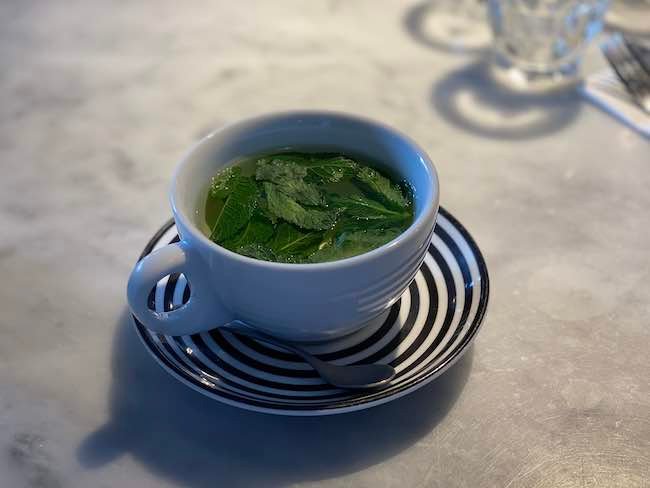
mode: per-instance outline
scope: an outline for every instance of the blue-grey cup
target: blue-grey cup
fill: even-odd
[[[180,240],[151,253],[136,265],[128,282],[128,302],[135,316],[150,330],[169,335],[184,335],[208,330],[237,318],[276,337],[299,341],[326,340],[353,332],[380,315],[396,302],[415,276],[426,254],[432,234],[438,209],[439,186],[435,168],[426,153],[408,137],[384,125],[361,117],[339,113],[318,111],[296,111],[261,116],[241,121],[215,131],[200,141],[185,154],[175,171],[170,192],[170,201]],[[413,189],[415,213],[412,225],[391,242],[364,254],[336,261],[311,264],[293,264],[262,261],[237,254],[214,243],[206,235],[207,228],[203,212],[211,177],[230,163],[243,157],[292,148],[296,149],[338,152],[378,162],[407,181]],[[170,273],[185,273],[192,294],[185,306],[170,312],[157,312],[148,308],[148,296],[155,283]]]

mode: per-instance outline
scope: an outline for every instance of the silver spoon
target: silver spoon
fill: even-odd
[[[395,369],[389,365],[382,364],[350,365],[340,366],[321,360],[292,343],[275,338],[240,321],[236,320],[217,327],[217,328],[243,335],[274,345],[299,355],[316,370],[323,380],[333,386],[345,389],[365,389],[376,388],[387,384],[395,375]]]

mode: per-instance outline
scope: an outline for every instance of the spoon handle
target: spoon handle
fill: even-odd
[[[283,341],[253,328],[242,322],[236,320],[219,327],[220,329],[247,336],[276,346],[298,355],[304,359],[308,363],[317,368],[314,362],[320,363],[319,359],[312,356],[299,348],[288,342]]]
[[[395,375],[395,370],[390,365],[380,364],[355,365],[339,366],[321,360],[299,347],[255,329],[240,321],[232,321],[217,328],[237,334],[245,335],[254,339],[269,343],[299,355],[305,361],[310,364],[325,382],[337,388],[354,389],[362,389],[373,388],[387,384]]]

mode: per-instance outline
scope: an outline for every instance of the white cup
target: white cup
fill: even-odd
[[[244,120],[218,130],[201,140],[183,157],[174,174],[170,192],[170,201],[180,240],[148,255],[135,266],[128,283],[128,302],[135,316],[149,329],[166,335],[184,335],[208,330],[236,318],[275,336],[296,341],[325,340],[351,333],[381,314],[396,302],[415,276],[426,254],[432,235],[438,208],[439,186],[435,168],[424,151],[406,136],[382,124],[360,117],[340,113],[316,111],[298,111],[267,115]],[[337,152],[381,163],[410,183],[413,190],[415,213],[414,221],[407,230],[390,242],[367,253],[337,261],[311,264],[291,264],[262,261],[237,254],[214,243],[206,235],[203,211],[211,177],[234,159],[285,149]],[[157,312],[148,308],[148,297],[153,286],[170,273],[184,273],[189,283],[191,297],[184,306],[169,312]]]

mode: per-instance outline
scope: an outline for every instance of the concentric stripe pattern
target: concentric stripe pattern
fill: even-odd
[[[478,331],[486,311],[489,290],[487,270],[483,259],[475,243],[458,221],[441,207],[429,250],[419,271],[403,296],[376,322],[349,336],[325,343],[304,346],[320,358],[338,364],[388,363],[395,367],[397,375],[388,387],[377,391],[347,391],[334,388],[324,383],[309,365],[296,355],[250,338],[216,330],[190,336],[165,336],[151,332],[136,320],[136,328],[147,349],[166,370],[185,383],[202,393],[229,404],[262,412],[293,415],[317,415],[338,413],[365,408],[394,399],[420,387],[440,374],[462,355]],[[192,293],[183,275],[170,275],[158,283],[149,296],[150,307],[159,311],[170,311],[186,302]],[[178,239],[174,225],[171,220],[151,240],[143,255]]]

